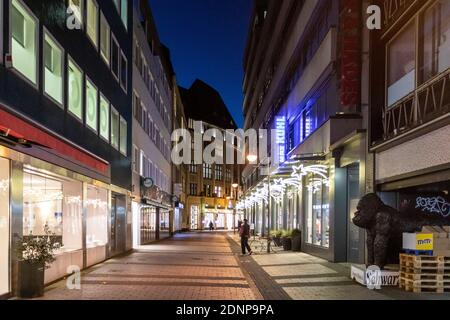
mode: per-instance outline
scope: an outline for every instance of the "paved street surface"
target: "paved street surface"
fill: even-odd
[[[173,238],[145,247],[128,255],[110,260],[83,272],[82,281],[82,290],[67,290],[64,280],[47,287],[44,299],[84,299],[93,300],[97,299],[172,300],[252,300],[256,299],[285,300],[357,299],[361,300],[376,299],[450,299],[450,294],[414,294],[404,292],[397,288],[384,289],[380,291],[371,291],[349,279],[349,266],[344,264],[334,264],[302,253],[282,252],[272,254],[258,253],[252,256],[241,256],[238,237],[224,233],[205,233],[180,234]]]

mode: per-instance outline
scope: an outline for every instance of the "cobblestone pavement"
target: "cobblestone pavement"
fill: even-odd
[[[450,300],[450,294],[416,294],[403,291],[398,288],[384,288],[381,290],[372,291],[350,279],[350,265],[331,263],[325,260],[302,253],[298,253],[278,251],[279,252],[269,254],[256,252],[250,257],[271,281],[270,287],[279,287],[285,292],[290,299],[299,300],[390,300],[394,299],[407,300],[415,300],[422,299],[426,300],[441,299]],[[255,281],[262,294],[265,295],[264,284],[258,283],[257,277]],[[237,244],[240,239],[236,236],[230,235],[230,238]],[[244,257],[240,260],[245,260],[249,257]]]
[[[246,300],[263,299],[246,273],[241,268],[235,254],[231,250],[230,243],[224,233],[188,233],[178,235],[173,238],[145,247],[128,255],[110,260],[83,272],[81,286],[81,290],[68,290],[65,285],[65,281],[61,281],[47,288],[43,299],[70,300],[80,299],[87,300],[125,300],[129,299],[138,300]]]
[[[378,291],[371,291],[350,279],[350,267],[346,264],[336,264],[302,253],[282,252],[272,253],[256,252],[251,256],[240,256],[239,238],[232,234],[203,232],[205,233],[188,233],[177,235],[173,238],[141,248],[130,254],[107,261],[83,272],[81,285],[82,290],[67,290],[65,281],[58,282],[46,288],[44,299],[53,300],[128,300],[238,300],[338,300],[433,299],[450,299],[450,294],[416,294],[404,292],[397,288],[388,288]]]

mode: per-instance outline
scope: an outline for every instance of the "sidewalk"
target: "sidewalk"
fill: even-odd
[[[265,284],[261,282],[261,275],[254,275],[255,266],[251,267],[252,263],[257,264],[256,269],[260,269],[271,282],[272,291],[274,286],[279,287],[275,290],[281,290],[289,299],[300,300],[390,300],[394,299],[405,300],[430,300],[439,299],[450,300],[450,294],[417,294],[406,292],[394,287],[375,291],[370,290],[350,279],[350,264],[333,263],[304,253],[285,252],[281,251],[276,253],[256,253],[251,256],[238,257],[245,268],[250,267],[249,273],[258,287],[262,295],[266,298]],[[229,234],[229,238],[240,248],[239,235]]]

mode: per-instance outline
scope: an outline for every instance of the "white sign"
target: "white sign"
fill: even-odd
[[[279,163],[284,163],[285,161],[285,157],[286,129],[286,118],[283,116],[278,116],[280,117],[276,117],[276,144],[278,145],[279,151]]]

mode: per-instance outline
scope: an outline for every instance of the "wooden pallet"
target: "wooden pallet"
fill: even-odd
[[[401,254],[400,257],[400,265],[401,271],[409,273],[450,273],[450,258],[441,256],[420,256]]]
[[[402,270],[400,273],[400,278],[416,281],[426,280],[437,281],[443,281],[445,280],[450,282],[450,274],[429,273],[404,272]]]
[[[420,293],[443,293],[450,292],[450,280],[445,280],[441,281],[437,280],[412,280],[401,277],[400,280],[400,288],[405,290],[409,292]]]

